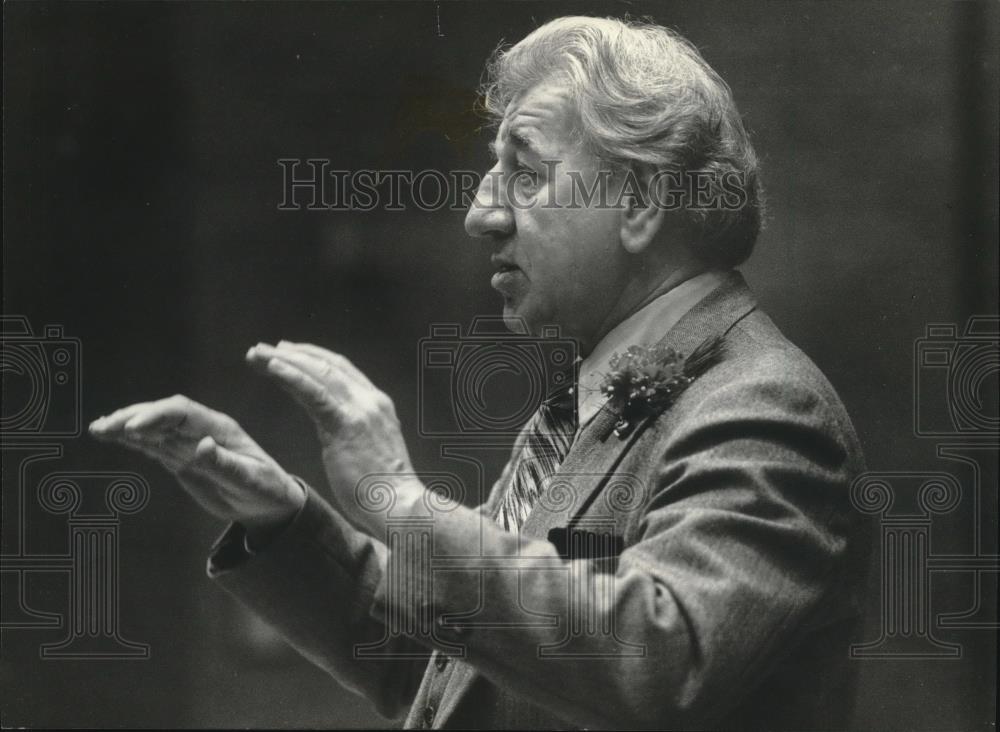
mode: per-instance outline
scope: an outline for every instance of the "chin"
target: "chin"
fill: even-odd
[[[503,310],[503,317],[504,325],[511,333],[524,333],[527,325],[523,318],[517,313],[516,309],[505,303]]]
[[[524,334],[531,334],[535,333],[535,325],[529,311],[528,313],[523,306],[523,302],[518,303],[509,298],[504,298],[503,313],[502,317],[506,328],[513,333]]]
[[[535,336],[540,335],[544,326],[550,326],[555,325],[551,317],[546,318],[541,315],[537,308],[533,308],[525,300],[516,301],[505,297],[503,309],[503,320],[505,326],[510,332]]]

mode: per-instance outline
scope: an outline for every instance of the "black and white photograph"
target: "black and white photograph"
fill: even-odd
[[[995,731],[1000,570],[1000,192],[1000,6],[994,1],[731,0],[685,1],[11,0],[3,4],[3,257],[0,446],[0,726],[5,729],[550,729]]]

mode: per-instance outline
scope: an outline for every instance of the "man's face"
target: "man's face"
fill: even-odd
[[[579,182],[591,189],[601,167],[598,159],[575,140],[571,100],[564,87],[552,82],[535,86],[509,104],[492,147],[497,162],[484,178],[465,220],[468,234],[490,240],[493,250],[492,261],[496,269],[490,284],[504,297],[504,318],[512,329],[521,318],[536,335],[542,326],[559,325],[564,335],[587,338],[599,326],[619,296],[625,281],[625,253],[620,244],[620,214],[613,206],[599,206],[600,196],[584,208]],[[573,199],[574,176],[578,178],[576,203]],[[616,199],[612,190],[607,197],[612,204]]]

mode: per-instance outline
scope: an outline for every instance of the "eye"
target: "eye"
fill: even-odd
[[[514,174],[519,185],[526,187],[537,187],[539,182],[539,174],[532,168],[523,163],[519,163],[516,168]]]

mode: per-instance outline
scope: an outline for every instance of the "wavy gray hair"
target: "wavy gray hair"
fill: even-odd
[[[709,189],[710,200],[722,200],[721,181],[726,180],[730,195],[735,188],[742,205],[701,209],[688,206],[683,211],[683,228],[699,256],[714,266],[733,267],[748,259],[760,231],[763,213],[763,192],[759,179],[757,158],[726,82],[707,63],[696,48],[679,34],[656,24],[632,20],[572,16],[551,20],[510,48],[499,47],[488,64],[482,94],[485,109],[498,122],[511,100],[541,82],[557,79],[572,86],[581,138],[596,155],[613,165],[632,170],[646,181],[659,170],[672,170],[687,180],[691,171],[699,171],[715,190]]]

